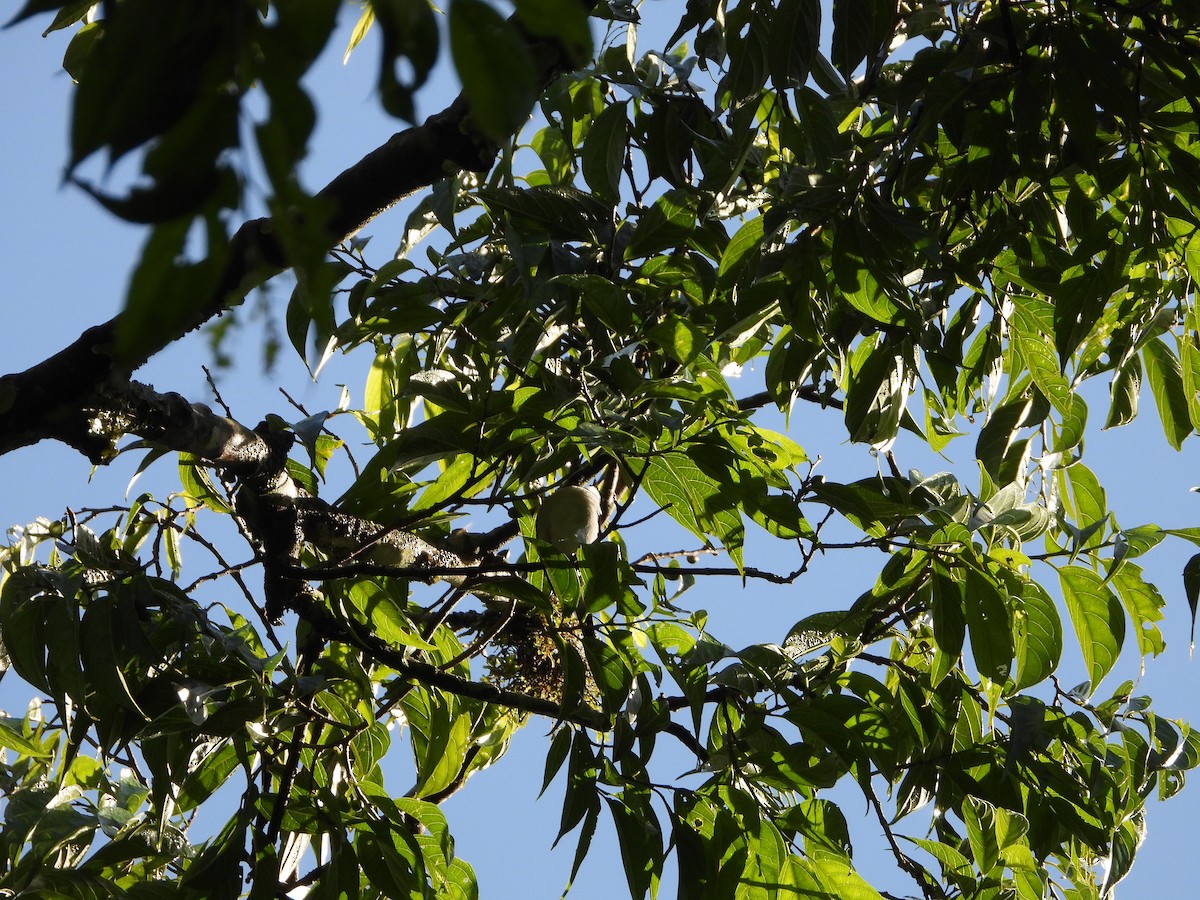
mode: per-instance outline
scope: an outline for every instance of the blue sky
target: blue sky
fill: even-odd
[[[0,370],[20,371],[66,345],[84,328],[118,312],[141,232],[112,218],[80,191],[60,184],[66,158],[70,81],[59,67],[67,33],[40,38],[46,17],[0,32],[0,264],[5,272]],[[564,886],[574,844],[570,836],[553,856],[547,853],[557,827],[561,790],[554,786],[537,804],[549,723],[536,720],[516,739],[508,757],[470,782],[446,807],[461,855],[475,866],[484,897],[557,897]],[[1086,459],[1109,491],[1109,505],[1123,527],[1152,522],[1169,528],[1200,524],[1200,496],[1187,490],[1200,482],[1200,473],[1190,462],[1200,439],[1193,437],[1178,455],[1165,445],[1147,390],[1140,419],[1127,428],[1089,435]],[[311,156],[302,171],[305,184],[314,189],[396,131],[399,126],[380,111],[372,90],[376,46],[369,40],[344,67],[340,60],[356,11],[346,6],[341,29],[309,82],[321,110]],[[790,591],[734,590],[730,581],[695,589],[686,604],[710,609],[716,635],[735,647],[753,641],[781,641],[789,625],[815,609],[847,606],[877,572],[859,557],[831,556]],[[87,461],[61,445],[45,443],[0,458],[0,527],[60,515],[66,507],[99,506],[121,501],[138,459],[132,456],[93,474]],[[313,410],[334,408],[343,382],[359,403],[367,366],[361,357],[335,361],[315,385],[290,350],[283,351],[274,379],[262,376],[258,331],[249,328],[240,341],[237,367],[219,377],[222,393],[240,419],[251,424],[270,411],[292,418],[276,383]],[[1137,692],[1153,695],[1158,713],[1200,722],[1199,667],[1188,656],[1189,619],[1179,574],[1193,547],[1167,543],[1145,562],[1167,600],[1166,655],[1150,662]],[[1200,779],[1169,804],[1151,804],[1149,838],[1130,877],[1117,892],[1123,896],[1191,897],[1186,886],[1200,882],[1200,856],[1194,852],[1194,818],[1200,807]],[[823,463],[826,477],[864,478],[877,465],[865,450],[842,442],[841,424],[834,412],[799,408],[790,421],[792,436]],[[203,336],[193,335],[170,348],[139,373],[140,379],[198,400],[209,400],[201,365],[210,360]],[[603,827],[592,856],[570,896],[599,899],[625,893],[616,846]],[[887,871],[886,888],[908,893],[912,884],[893,874],[893,863],[865,836],[856,859],[867,877]],[[417,98],[421,114],[434,113],[448,102],[455,88],[444,74]],[[403,212],[392,212],[369,230],[386,249],[397,242]],[[899,463],[931,472],[951,465],[900,444]],[[973,484],[970,438],[946,450],[967,484]],[[170,491],[173,469],[162,462],[138,484],[138,490]],[[0,705],[20,715],[27,698],[9,675],[0,689]],[[750,545],[747,563],[770,567],[768,544]],[[1084,677],[1075,656],[1064,662],[1063,681],[1071,685]],[[1138,674],[1132,659],[1111,675],[1106,687]],[[845,794],[845,813],[852,819],[863,809],[860,796]],[[287,289],[273,292],[281,316]],[[1092,419],[1101,419],[1097,396]],[[863,835],[878,834],[868,821]],[[679,773],[689,765],[681,754]]]

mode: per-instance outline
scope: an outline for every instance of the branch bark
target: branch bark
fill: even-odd
[[[286,471],[287,455],[295,440],[292,433],[272,430],[266,421],[251,429],[174,393],[161,394],[133,381],[128,387],[105,394],[106,412],[96,414],[88,428],[100,445],[126,434],[135,434],[170,450],[187,452],[239,479],[236,509],[260,547],[266,569],[267,610],[270,618],[276,621],[304,589],[305,581],[294,569],[303,543],[311,543],[335,559],[355,559],[409,569],[414,577],[460,584],[466,580],[461,571],[475,561],[428,542],[417,535],[339,511],[326,502],[303,491]]]

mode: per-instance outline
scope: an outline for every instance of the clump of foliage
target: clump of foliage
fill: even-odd
[[[1158,715],[1130,682],[1099,690],[1121,654],[1159,654],[1162,599],[1138,559],[1167,537],[1200,543],[1200,529],[1118,522],[1083,454],[1090,410],[1080,391],[1093,378],[1110,386],[1094,421],[1129,423],[1147,384],[1171,447],[1200,427],[1200,329],[1193,285],[1200,272],[1200,8],[1191,2],[866,0],[688,3],[665,45],[638,43],[638,10],[621,3],[516,1],[512,19],[479,0],[450,0],[444,17],[422,0],[372,0],[353,38],[378,31],[380,106],[409,123],[445,28],[463,95],[309,194],[295,176],[316,118],[301,78],[331,37],[337,0],[113,0],[99,4],[29,0],[17,19],[53,13],[48,30],[74,29],[64,64],[77,83],[68,166],[135,155],[144,177],[124,195],[73,178],[117,216],[147,228],[123,312],[36,367],[0,379],[0,452],[55,438],[99,465],[132,448],[178,453],[181,488],[169,498],[17,528],[5,553],[0,628],[10,665],[42,698],[23,719],[0,719],[5,804],[0,889],[68,896],[476,896],[475,879],[438,804],[503,757],[511,735],[535,718],[551,724],[545,776],[566,781],[562,835],[578,831],[577,867],[602,816],[613,819],[631,895],[653,895],[672,855],[681,897],[881,897],[856,871],[846,817],[826,792],[843,781],[861,790],[911,888],[926,897],[1105,897],[1128,871],[1143,837],[1146,799],[1176,794],[1200,753],[1190,726]],[[285,330],[302,357],[366,350],[362,403],[255,427],[130,379],[144,362],[284,271],[293,278]],[[729,578],[739,592],[795,589],[819,554],[880,569],[874,585],[735,651],[681,593],[699,578]],[[778,414],[835,419],[882,461],[854,482],[822,479],[815,452],[777,430]],[[593,483],[601,496],[600,538],[575,549],[539,539],[538,508],[559,489]],[[892,452],[900,433],[937,451],[974,447],[979,478],[916,472]],[[365,223],[412,191],[422,191],[402,236],[354,237]],[[670,553],[633,525],[653,509],[693,537],[689,552]],[[196,835],[190,821],[227,782],[241,793],[223,826]],[[262,162],[268,215],[231,228],[247,205],[246,153]],[[1070,640],[1082,653],[1081,685],[1066,691],[1055,676]],[[207,547],[213,567],[183,576],[182,543]],[[747,528],[772,543],[769,568],[746,562]],[[234,520],[242,534],[229,545],[204,537],[216,517]],[[247,130],[242,101],[252,88],[266,98],[263,120]],[[384,776],[397,753],[412,757],[409,783]],[[365,431],[373,454],[359,465],[343,451]],[[1194,610],[1200,561],[1184,573]],[[677,777],[681,751],[696,769]]]

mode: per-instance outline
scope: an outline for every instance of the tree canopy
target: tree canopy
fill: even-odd
[[[576,871],[602,818],[613,823],[631,896],[655,895],[665,873],[685,898],[890,897],[859,874],[841,790],[860,794],[910,895],[926,898],[1104,898],[1128,872],[1145,835],[1145,803],[1175,795],[1200,759],[1200,735],[1157,711],[1132,681],[1105,682],[1119,659],[1160,654],[1163,598],[1140,559],[1165,540],[1200,544],[1200,526],[1119,521],[1083,452],[1153,403],[1166,445],[1178,449],[1200,424],[1200,7],[1188,0],[754,0],[675,3],[663,43],[638,41],[639,9],[628,2],[370,0],[349,43],[350,64],[378,66],[376,102],[403,129],[315,191],[297,177],[318,119],[304,78],[335,32],[340,0],[28,0],[10,26],[69,32],[63,65],[75,83],[65,177],[145,236],[120,314],[33,367],[0,378],[0,453],[55,439],[97,466],[140,452],[136,469],[178,467],[178,487],[113,508],[80,507],[14,528],[1,555],[0,654],[37,697],[24,717],[0,717],[1,891],[53,897],[475,897],[480,893],[441,804],[503,758],[513,734],[534,721],[545,730],[545,782],[565,785],[560,839],[576,842]],[[188,332],[208,326],[219,350],[247,296],[285,283],[282,331],[314,372],[334,353],[363,361],[361,380],[334,410],[277,409],[251,428],[215,397],[189,398],[135,381],[136,371]],[[770,591],[796,598],[791,627],[734,647],[689,602],[688,587],[723,578],[733,604]],[[819,461],[845,448],[808,445],[801,422],[820,420],[876,455],[857,480],[826,478]],[[815,598],[802,590],[816,561],[879,572],[862,595]],[[425,119],[422,87],[447,55],[463,93]],[[905,449],[975,460],[973,468],[920,472]],[[413,207],[401,234],[371,231],[375,217],[408,196]],[[1193,620],[1200,591],[1200,553],[1181,573]],[[88,174],[117,165],[140,173],[125,183]]]

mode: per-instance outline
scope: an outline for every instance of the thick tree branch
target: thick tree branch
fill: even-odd
[[[109,394],[109,407],[116,415],[114,433],[107,436],[113,441],[124,433],[134,434],[173,450],[187,452],[204,459],[238,477],[251,478],[266,469],[274,451],[270,441],[257,431],[249,429],[232,419],[215,414],[205,405],[191,403],[177,393],[158,393],[148,386],[132,381],[128,388]],[[99,424],[105,422],[104,416],[99,416]]]
[[[296,565],[305,542],[337,560],[354,560],[413,570],[415,577],[462,584],[467,576],[461,572],[475,560],[431,543],[412,533],[384,526],[340,511],[302,490],[286,471],[287,456],[296,436],[289,432],[275,430],[265,421],[253,430],[174,393],[159,394],[144,384],[132,383],[95,394],[97,409],[84,409],[79,416],[79,432],[86,437],[88,456],[101,462],[115,454],[117,441],[126,434],[136,435],[170,450],[187,452],[239,479],[235,505],[262,555],[266,574],[266,600],[269,617],[276,620],[306,588],[305,578]]]

